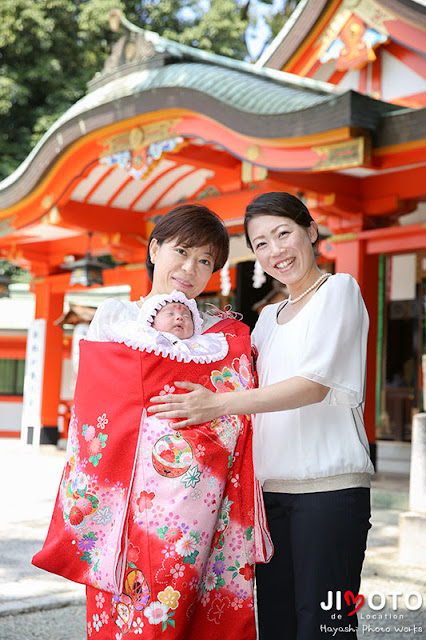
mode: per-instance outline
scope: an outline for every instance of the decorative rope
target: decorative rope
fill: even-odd
[[[206,303],[206,307],[211,307],[206,312],[212,316],[219,317],[223,319],[227,319],[242,320],[244,316],[239,312],[233,311],[231,305],[229,304],[226,305],[223,310],[220,309],[215,305],[211,303]]]

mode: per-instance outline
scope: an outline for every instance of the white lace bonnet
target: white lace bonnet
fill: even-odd
[[[198,335],[202,333],[202,319],[198,310],[196,303],[194,299],[188,299],[185,294],[174,289],[170,294],[157,294],[142,300],[143,304],[138,313],[137,320],[139,322],[146,328],[152,327],[153,322],[158,311],[168,303],[174,302],[183,304],[188,307],[192,315],[194,327],[194,335]]]

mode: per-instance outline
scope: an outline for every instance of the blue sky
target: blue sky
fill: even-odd
[[[269,28],[266,24],[264,17],[271,13],[277,13],[284,5],[286,0],[273,0],[273,2],[267,4],[260,1],[262,0],[254,0],[252,7],[252,13],[257,21],[253,27],[249,27],[247,34],[247,45],[252,60],[256,60],[261,54],[265,41],[269,38],[270,32]],[[211,0],[199,0],[198,5],[205,12],[208,8]],[[244,0],[235,0],[237,5],[240,6],[246,1]]]
[[[247,44],[251,57],[255,60],[260,56],[265,42],[270,37],[270,31],[265,21],[265,16],[271,13],[277,13],[284,5],[284,0],[275,0],[271,6],[258,1],[255,4],[255,13],[257,17],[257,21],[255,27],[249,29],[247,36]]]

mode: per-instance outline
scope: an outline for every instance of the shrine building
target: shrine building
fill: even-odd
[[[53,444],[61,434],[58,419],[64,363],[71,358],[71,346],[63,331],[65,294],[85,287],[72,283],[99,256],[111,255],[116,266],[102,271],[104,286],[129,285],[131,300],[147,294],[150,286],[144,263],[149,235],[157,219],[176,204],[193,201],[208,206],[222,217],[232,238],[229,265],[212,277],[204,299],[224,305],[229,301],[253,325],[260,302],[269,300],[277,288],[258,271],[253,275],[255,261],[243,238],[243,216],[246,205],[261,192],[286,191],[303,198],[321,231],[320,266],[329,272],[348,272],[358,280],[370,315],[365,421],[374,459],[376,439],[409,442],[412,411],[422,410],[422,355],[425,351],[426,269],[426,7],[414,0],[302,0],[287,23],[256,64],[233,60],[173,42],[132,24],[116,10],[110,13],[111,28],[121,34],[103,68],[89,84],[87,94],[58,119],[16,171],[0,183],[0,255],[31,272],[36,314],[27,336],[0,334],[0,360],[27,361],[23,397],[0,394],[0,403],[22,402],[22,437]],[[21,424],[7,429],[0,424],[0,435],[20,435]]]

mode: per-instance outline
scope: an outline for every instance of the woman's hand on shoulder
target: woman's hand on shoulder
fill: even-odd
[[[217,417],[223,414],[221,399],[221,394],[217,394],[205,388],[201,385],[185,381],[183,382],[174,382],[175,386],[181,389],[187,390],[187,393],[177,394],[172,394],[152,397],[149,401],[154,404],[147,409],[149,414],[154,414],[161,419],[178,419],[179,421],[169,425],[175,429],[179,429],[208,422]]]

